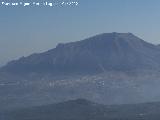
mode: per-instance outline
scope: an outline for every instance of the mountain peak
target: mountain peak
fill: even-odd
[[[110,35],[108,34],[117,36],[120,35],[135,35],[131,33],[130,32],[126,33],[112,32],[110,33],[102,33],[98,35],[104,35],[102,34]]]
[[[106,37],[110,36],[117,37],[137,37],[133,34],[128,32],[129,33],[123,33],[114,32],[110,33],[104,33],[98,34],[92,37],[98,36],[102,36]]]
[[[143,46],[141,45],[147,43],[133,34],[131,33],[121,33],[113,32],[111,33],[104,33],[98,34],[94,36],[90,37],[86,39],[74,42],[66,43],[61,43],[56,46],[56,48],[60,49],[63,48],[76,48],[74,47],[79,48],[85,48],[90,49],[88,48],[94,47],[94,49],[99,48],[103,48],[103,47],[107,48],[109,46],[114,46],[113,48],[114,50],[114,47],[119,46],[124,47],[129,45],[135,47]]]
[[[138,37],[131,33],[121,33],[113,32],[111,33],[105,33],[99,34],[95,36],[89,38],[89,39],[93,38],[98,39],[99,38],[100,39],[101,37],[101,41],[103,39],[108,40],[109,39],[113,41],[114,40],[133,40],[131,39],[138,40],[136,39],[141,40],[143,39],[138,38]]]

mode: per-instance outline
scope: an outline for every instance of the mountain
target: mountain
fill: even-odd
[[[59,44],[54,48],[43,53],[38,53],[12,61],[0,69],[0,110],[9,109],[13,109],[32,106],[46,105],[47,104],[61,102],[72,99],[82,98],[103,104],[115,104],[138,103],[154,101],[160,101],[159,89],[160,83],[160,48],[156,45],[146,42],[143,40],[130,33],[103,33],[80,41],[62,44]]]
[[[12,61],[2,68],[1,71],[12,73],[20,75],[33,73],[37,74],[38,73],[49,73],[57,75],[68,74],[88,74],[99,73],[107,71],[127,71],[134,70],[159,69],[160,65],[160,52],[159,48],[155,45],[146,42],[130,33],[106,33],[102,34],[80,41],[63,44],[58,44],[57,47],[46,52],[38,54],[33,54],[27,57],[23,57],[18,60]]]
[[[88,101],[89,100],[82,99],[78,99],[76,100],[72,100],[56,104],[54,104],[43,106],[34,107],[17,110],[11,111],[10,112],[1,114],[1,118],[5,118],[5,120],[54,120],[52,119],[61,120],[159,120],[160,118],[160,103],[158,102],[153,103],[149,103],[126,105],[113,105],[107,106],[109,105],[103,105]]]

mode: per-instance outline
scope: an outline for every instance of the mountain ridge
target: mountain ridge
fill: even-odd
[[[59,120],[86,120],[90,119],[95,120],[117,120],[121,119],[126,120],[139,120],[143,119],[148,120],[152,119],[153,120],[159,120],[160,116],[159,113],[160,107],[159,109],[160,104],[159,102],[149,103],[134,104],[116,105],[109,105],[111,106],[99,104],[89,101],[85,99],[77,99],[75,100],[71,100],[55,104],[43,106],[40,106],[16,110],[4,113],[3,116],[6,120],[27,120],[25,119],[34,120],[36,119],[41,120],[50,120],[54,119]]]
[[[147,42],[137,37],[131,33],[119,33],[113,32],[115,33],[105,33],[94,36],[80,41],[67,43],[63,44],[58,44],[55,48],[42,53],[37,54],[33,54],[27,57],[23,57],[17,60],[9,62],[6,66],[2,67],[2,70],[7,71],[25,73],[30,72],[51,72],[56,74],[61,73],[63,74],[67,72],[71,74],[75,72],[80,73],[83,71],[87,73],[98,73],[110,70],[118,70],[122,71],[136,69],[155,69],[159,68],[160,64],[160,50],[157,46]]]

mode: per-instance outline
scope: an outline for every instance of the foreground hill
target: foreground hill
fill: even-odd
[[[146,103],[142,104],[126,105],[117,105],[107,106],[94,103],[84,99],[78,99],[76,100],[71,100],[66,102],[37,107],[28,108],[19,110],[15,110],[11,112],[4,114],[3,113],[3,118],[5,118],[5,120],[159,120],[160,118],[160,103]]]

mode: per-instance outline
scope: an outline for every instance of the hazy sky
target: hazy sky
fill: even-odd
[[[21,56],[25,56],[35,52],[42,52],[55,47],[57,43],[63,42],[74,41],[80,40],[85,38],[99,33],[112,32],[131,32],[145,40],[156,44],[160,43],[160,0],[74,0],[79,2],[79,6],[67,7],[8,7],[0,6],[0,65],[1,65],[13,59],[15,59]],[[51,0],[49,1],[55,1]]]

